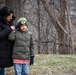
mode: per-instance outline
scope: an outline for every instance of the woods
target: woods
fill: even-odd
[[[39,54],[72,54],[76,53],[75,49],[76,47],[75,43],[76,45],[75,37],[76,39],[75,33],[76,31],[75,30],[76,28],[74,24],[75,22],[76,24],[75,19],[76,16],[72,17],[74,16],[71,16],[70,12],[72,12],[72,9],[73,11],[75,7],[70,10],[71,6],[70,7],[71,2],[73,3],[76,1],[74,0],[68,0],[70,1],[64,0],[12,0],[14,1],[8,0],[1,0],[0,3],[0,5],[7,5],[11,7],[14,11],[16,18],[15,24],[19,17],[23,17],[22,16],[26,17],[29,22],[29,27],[30,31],[32,31],[35,37],[36,46],[35,47],[36,52],[35,50],[35,52]],[[71,14],[73,15],[73,13]]]

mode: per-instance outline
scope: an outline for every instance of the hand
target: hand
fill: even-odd
[[[11,29],[14,30],[15,30],[15,26],[11,26]]]
[[[34,63],[34,56],[30,56],[30,65],[33,65]]]

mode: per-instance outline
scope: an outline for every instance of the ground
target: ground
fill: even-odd
[[[29,75],[47,75],[54,74],[58,74],[71,73],[69,74],[74,73],[75,75],[76,71],[76,55],[71,55],[73,54],[69,55],[65,55],[51,54],[45,55],[47,54],[37,54],[36,56],[35,54],[34,65],[31,65],[30,68]],[[14,75],[14,70],[12,66],[11,68],[7,68],[6,71],[6,75]]]

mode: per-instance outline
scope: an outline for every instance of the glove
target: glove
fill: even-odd
[[[30,65],[33,65],[34,63],[34,56],[30,56]]]
[[[18,24],[16,25],[15,26],[16,29],[19,28],[20,25]]]

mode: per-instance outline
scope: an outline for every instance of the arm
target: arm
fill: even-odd
[[[11,32],[8,37],[9,40],[14,41],[15,39],[15,30]]]
[[[31,35],[30,46],[30,56],[34,56],[35,55],[34,52],[34,47],[35,43],[33,35]]]
[[[34,63],[34,55],[35,57],[34,50],[34,46],[35,44],[33,36],[31,36],[31,40],[30,47],[30,65],[33,65]]]
[[[5,26],[0,23],[0,39],[5,38],[3,37],[9,36],[7,35],[11,32],[11,28],[7,26],[8,27]],[[2,30],[2,28],[3,28],[3,29]]]

